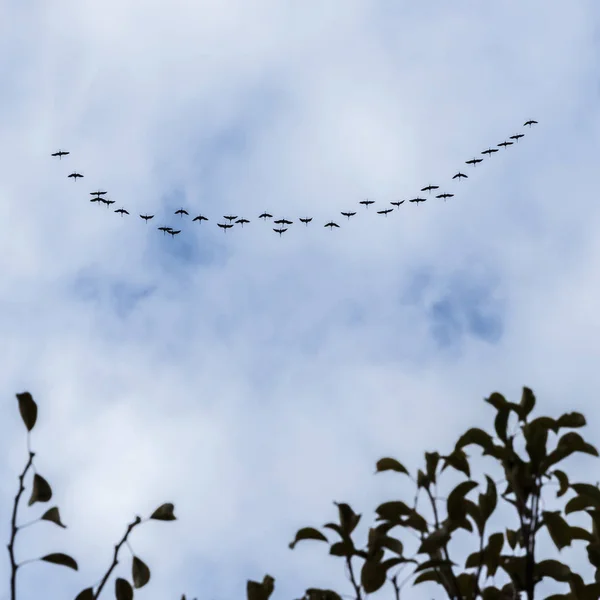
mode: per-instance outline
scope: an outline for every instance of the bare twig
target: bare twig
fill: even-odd
[[[138,515],[135,520],[131,523],[129,525],[122,539],[115,547],[113,559],[113,562],[101,581],[97,590],[94,594],[94,599],[98,598],[103,588],[115,567],[117,566],[118,562],[118,553],[122,545],[126,542],[129,535],[134,528],[136,526],[141,523],[141,519]]]
[[[18,528],[16,524],[17,516],[18,504],[22,494],[25,489],[23,482],[26,475],[32,464],[35,453],[29,450],[29,459],[23,471],[19,477],[19,488],[15,497],[11,522],[11,534],[10,541],[8,545],[11,566],[10,595],[11,600],[16,600],[16,577],[18,566],[16,563],[14,553],[14,546]]]
[[[355,591],[356,595],[356,600],[362,600],[361,590],[360,585],[356,580],[352,564],[351,557],[347,555],[346,561],[349,573],[350,579]]]

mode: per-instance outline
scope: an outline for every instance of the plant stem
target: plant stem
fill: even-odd
[[[16,524],[17,517],[18,503],[25,488],[23,484],[25,476],[32,464],[35,453],[30,451],[29,452],[29,459],[23,471],[19,477],[19,488],[14,501],[11,523],[11,534],[10,541],[8,545],[11,566],[10,595],[11,600],[16,600],[16,577],[18,566],[16,563],[14,553],[14,546],[18,528]]]

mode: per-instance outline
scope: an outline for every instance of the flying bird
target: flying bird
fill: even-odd
[[[117,209],[113,212],[117,213],[121,213],[120,214],[122,218],[124,214],[130,215],[129,214],[129,212],[123,208],[119,208],[121,209]]]
[[[233,225],[229,223],[230,224],[224,224],[218,223],[218,226],[222,228],[223,228],[224,232],[226,232],[226,229],[233,227]]]
[[[492,153],[498,152],[498,150],[497,148],[493,149],[489,148],[486,150],[481,152],[481,154],[487,154],[491,156]]]
[[[397,207],[398,207],[406,201],[404,200],[402,201],[393,201],[389,203],[393,205]]]
[[[144,219],[147,224],[148,220],[153,218],[155,216],[153,215],[140,215],[142,214],[138,215],[143,219]]]
[[[164,235],[167,231],[168,232],[172,231],[172,228],[164,226],[160,226],[162,227],[158,227],[158,230],[164,231],[163,232]]]
[[[529,120],[524,123],[524,126],[529,126],[530,128],[533,124],[537,124],[538,122],[534,120]]]
[[[518,134],[516,134],[512,136],[510,136],[510,139],[513,139],[517,141],[517,143],[520,138],[524,137],[524,134],[522,133]]]
[[[475,167],[477,163],[479,163],[483,161],[483,159],[479,158],[473,158],[473,159],[466,161],[465,160],[465,164],[471,164]]]
[[[425,202],[426,200],[425,198],[415,197],[417,198],[410,199],[409,202],[413,203],[417,203],[417,205],[421,202]]]
[[[451,193],[444,193],[436,196],[436,198],[443,198],[445,202],[447,198],[452,197],[455,195]]]
[[[99,191],[91,192],[90,191],[90,195],[94,196],[99,197],[103,195],[106,195],[107,193],[106,191],[102,191],[98,190]]]
[[[207,220],[209,219],[202,215],[198,215],[193,219],[193,223],[195,221],[199,221],[200,223],[203,221],[209,221]]]
[[[265,212],[260,215],[259,214],[259,218],[261,218],[266,221],[267,218],[272,218],[273,215],[270,214],[266,212]]]
[[[90,202],[100,202],[104,200],[100,197],[95,197],[90,199]]]
[[[312,221],[312,218],[300,218],[299,220],[305,224],[306,227],[308,223]]]
[[[429,185],[421,189],[421,191],[427,191],[431,192],[432,190],[437,189],[440,187],[436,185]]]
[[[283,232],[287,231],[287,228],[273,228],[273,231],[278,233],[280,236],[280,238]]]
[[[71,154],[70,153],[69,151],[64,151],[60,150],[51,154],[52,157],[59,157],[60,161],[61,160],[63,155],[64,156]]]
[[[184,214],[189,216],[189,212],[182,208],[181,208],[180,209],[174,212],[174,214],[180,214],[181,219],[183,215]]]
[[[357,215],[356,214],[356,212],[341,212],[342,215],[347,217],[348,219],[349,220],[351,216]]]
[[[293,222],[283,218],[282,219],[276,220],[274,222],[275,224],[282,225],[288,225],[293,224]]]
[[[107,205],[107,208],[112,204],[116,202],[108,199],[102,198],[100,198],[101,201]]]
[[[505,147],[505,148],[511,145],[513,145],[513,142],[504,141],[504,142],[498,144],[499,147]]]
[[[459,172],[453,176],[452,179],[457,179],[458,177],[459,181],[461,178],[468,178],[468,176],[467,175],[462,173],[463,172]]]
[[[394,210],[390,208],[387,209],[379,211],[377,211],[377,214],[383,214],[387,217],[388,214]]]
[[[246,219],[242,218],[237,220],[236,223],[240,223],[242,226],[243,227],[245,223],[249,223],[250,221]]]
[[[173,237],[178,234],[181,233],[181,230],[175,230],[169,229],[167,232],[173,236],[171,237]]]
[[[230,222],[233,221],[239,217],[235,216],[225,216],[222,218],[224,218],[230,221]]]
[[[368,200],[364,200],[359,202],[359,204],[361,204],[365,205],[367,209],[369,205],[374,203],[376,201]]]
[[[85,177],[81,174],[76,172],[74,172],[69,175],[68,174],[68,178],[73,178],[75,182],[78,179],[76,178],[81,178]]]
[[[339,228],[339,225],[336,223],[331,221],[325,224],[324,227],[330,227],[330,229],[333,229],[333,227]]]

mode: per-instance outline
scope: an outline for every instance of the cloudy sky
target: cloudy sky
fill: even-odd
[[[1,146],[0,320],[3,406],[0,421],[0,535],[6,540],[12,500],[26,456],[26,438],[14,394],[28,389],[39,404],[39,421],[31,437],[38,471],[51,482],[67,531],[44,522],[24,531],[16,549],[20,560],[62,550],[79,560],[79,572],[39,563],[25,565],[20,575],[21,600],[71,597],[100,579],[128,522],[168,501],[174,502],[178,522],[143,524],[131,538],[132,548],[152,569],[152,582],[135,597],[228,600],[244,597],[246,580],[276,577],[275,599],[298,598],[310,586],[328,586],[349,594],[342,564],[316,542],[287,548],[299,526],[319,526],[337,516],[332,501],[349,502],[370,524],[376,504],[394,498],[412,499],[412,485],[391,475],[373,476],[376,459],[392,454],[417,469],[426,450],[448,451],[464,428],[491,423],[482,398],[497,390],[518,401],[522,385],[533,387],[546,414],[581,409],[588,416],[591,442],[600,423],[595,390],[600,388],[597,350],[600,327],[600,206],[596,184],[600,130],[599,7],[593,0],[426,1],[332,0],[328,2],[73,0],[0,3]],[[386,217],[377,213],[392,201],[413,198],[428,183],[456,195],[445,202],[431,194],[422,205],[406,203]],[[473,168],[464,162],[522,130],[526,137]],[[257,216],[264,211],[295,221],[281,238]],[[252,221],[224,232],[215,225],[230,213]],[[108,189],[112,208],[89,203],[89,191]],[[420,586],[408,597],[431,598],[440,590]],[[174,239],[156,230],[159,224],[182,229]],[[20,518],[28,522],[47,508],[37,504]],[[126,547],[117,575],[129,575]],[[72,153],[60,161],[49,156],[61,147]],[[0,562],[0,579],[8,581],[7,557]],[[332,218],[341,228],[330,231],[322,226]],[[66,176],[76,169],[85,177],[74,182]],[[368,210],[357,203],[367,197],[376,201]],[[121,218],[112,211],[122,206],[132,213]],[[531,117],[540,123],[531,129],[522,126]],[[349,222],[338,213],[357,210]],[[147,225],[137,215],[156,214]],[[210,222],[190,222],[200,212]],[[451,180],[459,169],[470,178]],[[296,219],[312,215],[308,228]],[[183,206],[191,217],[172,214]]]

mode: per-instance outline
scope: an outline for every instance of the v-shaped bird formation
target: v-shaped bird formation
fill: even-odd
[[[489,157],[498,152],[499,148],[506,149],[519,141],[526,134],[518,133],[493,147],[489,147],[479,154]],[[225,232],[237,225],[242,227],[252,221],[238,215],[223,215],[222,217],[226,222],[216,224]],[[441,186],[433,184],[428,184],[419,191],[429,194],[435,191],[435,199],[443,199],[445,203],[448,198],[452,198],[456,195],[448,191],[439,192]],[[90,193],[90,202],[103,204],[108,208],[116,201],[106,198],[108,191],[98,190]],[[277,226],[271,229],[281,237],[295,221],[284,218],[280,218],[272,221]],[[400,210],[400,206],[405,203],[406,199],[388,202],[395,208],[387,208],[375,211],[380,215],[386,216],[395,210]],[[156,228],[164,234],[170,234],[172,238],[181,233],[183,229],[162,225]],[[479,157],[475,157],[464,162],[470,166],[475,167],[485,159]],[[417,204],[427,202],[428,198],[418,196],[408,199],[409,203]],[[211,220],[204,215],[200,214],[193,217],[190,221],[200,223]],[[50,155],[61,159],[70,155],[69,151],[59,150]],[[173,213],[181,218],[191,216],[188,211],[182,207]],[[122,218],[130,213],[122,206],[113,211]],[[78,178],[84,178],[83,174],[75,171],[66,176],[76,182]],[[358,213],[348,210],[340,212],[348,221]],[[468,179],[468,175],[459,171],[453,176],[452,180]],[[332,230],[341,226],[332,220],[327,222],[323,226]],[[155,214],[140,214],[139,217],[147,223],[154,218]],[[266,211],[257,217],[262,220],[273,219],[273,214]],[[297,219],[306,226],[313,221],[312,217],[305,216]],[[367,209],[376,201],[366,199],[358,202]],[[539,123],[534,120],[529,120],[524,123],[524,126],[530,127]]]

